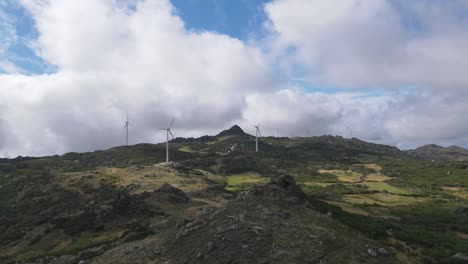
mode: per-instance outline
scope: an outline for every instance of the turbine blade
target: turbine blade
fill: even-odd
[[[260,129],[258,127],[258,132],[260,136],[261,137],[262,137]]]
[[[171,136],[173,140],[174,138],[174,137],[171,131],[172,130],[168,130],[168,131]]]
[[[127,124],[133,128],[135,128],[132,124],[128,123],[130,124]]]
[[[172,126],[174,122],[175,118],[173,118],[168,129],[170,129]]]

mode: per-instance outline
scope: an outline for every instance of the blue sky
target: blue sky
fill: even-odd
[[[464,0],[443,1],[439,0],[412,1],[400,0],[156,0],[0,0],[0,143],[0,151],[25,155],[38,155],[109,148],[121,144],[122,117],[128,111],[137,128],[131,138],[132,143],[162,141],[163,135],[155,134],[154,129],[163,126],[175,116],[177,136],[198,136],[216,133],[235,123],[247,129],[259,121],[267,127],[280,128],[286,135],[299,136],[308,130],[313,135],[346,135],[346,127],[351,127],[359,139],[410,148],[429,143],[468,146],[468,125],[461,121],[468,110],[468,63],[468,2]],[[124,15],[133,6],[131,15]]]
[[[0,6],[0,10],[3,15],[0,19],[2,19],[3,28],[0,28],[0,39],[5,39],[10,37],[10,29],[14,30],[16,40],[10,43],[7,48],[3,53],[0,53],[0,59],[7,59],[18,67],[22,69],[25,73],[32,74],[49,72],[50,68],[41,58],[37,56],[30,46],[28,41],[37,38],[38,34],[34,26],[34,22],[29,13],[21,6],[13,1],[4,1]]]
[[[176,11],[176,13],[184,22],[187,29],[194,32],[209,31],[227,35],[247,42],[253,39],[260,39],[268,33],[265,28],[265,23],[268,19],[264,11],[265,4],[271,2],[270,0],[170,0]],[[26,9],[14,1],[8,0],[0,5],[2,13],[6,15],[7,22],[14,28],[17,38],[0,57],[0,59],[6,59],[15,65],[24,74],[39,74],[56,72],[56,68],[45,61],[35,52],[31,44],[38,36],[33,19]],[[342,87],[331,85],[315,85],[301,78],[308,72],[299,64],[293,63],[290,72],[285,75],[291,79],[287,83],[294,86],[301,87],[310,92],[336,93],[344,91]],[[364,87],[356,90],[361,93],[366,93],[370,96],[379,96],[385,94],[383,90],[377,88],[371,89]],[[288,47],[285,54],[294,53],[294,47]],[[283,75],[280,69],[273,66],[279,75]],[[407,23],[417,23],[408,19]]]
[[[271,0],[170,0],[176,9],[176,14],[182,18],[188,30],[197,31],[210,31],[222,33],[241,40],[247,40],[253,37],[261,37],[264,31],[263,24],[266,18],[263,9],[263,5]],[[1,13],[4,13],[4,21],[10,25],[15,31],[17,39],[12,43],[8,47],[4,53],[0,53],[0,60],[6,59],[22,70],[22,73],[29,74],[34,74],[49,73],[55,70],[53,66],[49,65],[35,53],[30,44],[30,40],[37,38],[38,33],[34,25],[34,21],[26,9],[12,0],[7,0],[0,3]],[[8,33],[0,28],[0,39],[5,38]]]
[[[248,39],[250,34],[261,34],[262,29],[262,25],[266,18],[262,6],[270,0],[180,0],[171,0],[181,18],[185,21],[187,27],[195,31],[204,30],[220,32],[236,38],[244,40]]]

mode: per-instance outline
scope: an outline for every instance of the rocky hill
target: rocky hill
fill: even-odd
[[[394,263],[396,259],[392,250],[358,232],[347,227],[334,219],[333,215],[327,215],[314,209],[314,203],[306,199],[306,195],[297,187],[293,178],[289,176],[275,177],[266,185],[254,187],[238,195],[221,208],[207,206],[198,208],[197,215],[192,218],[181,219],[178,225],[166,230],[165,239],[152,238],[119,246],[97,258],[89,263],[135,263],[139,261],[147,263],[312,263]]]
[[[259,142],[260,152],[256,153],[254,137],[244,133],[237,125],[216,135],[197,138],[178,138],[170,142],[170,157],[174,162],[165,165],[165,144],[142,144],[86,153],[68,153],[61,156],[0,159],[0,263],[225,263],[452,263],[464,260],[468,246],[468,208],[468,163],[428,162],[416,159],[394,147],[331,136],[300,138],[264,137]]]
[[[413,157],[427,160],[442,161],[468,161],[468,150],[464,148],[456,146],[444,147],[431,144],[433,145],[426,145],[406,152]]]
[[[247,134],[237,125],[233,125],[232,127],[226,130],[224,130],[217,135],[215,136],[217,137],[234,136],[245,136],[249,135]]]

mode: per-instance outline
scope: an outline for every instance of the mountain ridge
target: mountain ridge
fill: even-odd
[[[72,152],[61,155],[34,158],[22,157],[0,161],[0,263],[51,263],[55,264],[94,263],[218,263],[228,260],[234,263],[316,263],[322,260],[332,263],[397,263],[395,251],[409,258],[406,263],[420,263],[414,260],[429,258],[435,262],[465,251],[466,243],[456,236],[468,234],[467,210],[463,205],[468,185],[466,174],[468,163],[432,163],[415,159],[395,147],[329,135],[314,137],[264,137],[259,140],[259,152],[256,152],[254,137],[244,133],[240,127],[234,126],[216,135],[197,138],[178,138],[170,142],[170,162],[165,164],[166,144],[139,144],[83,153]],[[389,243],[386,238],[407,242],[410,247]],[[422,248],[421,252],[413,252],[411,248]],[[446,230],[454,230],[448,236]]]
[[[434,144],[428,144],[415,149],[404,151],[411,156],[417,158],[426,160],[437,161],[468,161],[468,149],[458,146],[453,146],[445,147]]]

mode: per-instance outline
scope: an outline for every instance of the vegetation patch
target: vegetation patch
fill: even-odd
[[[399,187],[396,187],[384,182],[365,182],[361,184],[367,185],[370,190],[382,191],[391,193],[396,194],[409,195],[413,193],[407,189]]]
[[[382,173],[393,178],[396,177],[401,182],[407,185],[411,185],[424,187],[430,184],[434,185],[443,186],[468,187],[468,169],[467,171],[468,164],[465,162],[456,163],[450,162],[427,162],[410,159],[401,158],[399,159],[388,159],[382,162]]]
[[[464,187],[460,187],[444,186],[440,186],[441,189],[448,192],[449,193],[462,199],[468,199],[468,188]]]
[[[353,189],[342,183],[338,183],[336,184],[332,184],[323,186],[317,185],[303,185],[302,187],[305,193],[314,197],[320,198],[323,199],[338,199],[343,195],[353,193]]]
[[[336,175],[339,181],[344,182],[353,183],[360,182],[363,175],[357,172],[350,170],[319,170],[320,173],[327,173],[331,174]]]
[[[387,180],[391,179],[391,178],[387,176],[380,173],[373,173],[366,175],[365,181],[377,182],[383,182]]]
[[[420,197],[405,196],[387,193],[375,193],[373,194],[365,194],[367,195],[357,194],[345,195],[342,199],[344,202],[354,204],[365,204],[383,206],[393,206],[408,205],[425,202],[428,199]]]
[[[363,166],[369,169],[371,169],[377,172],[379,172],[383,169],[382,168],[380,165],[373,163],[369,164],[363,164]]]
[[[364,215],[368,216],[369,214],[368,212],[361,208],[347,203],[335,201],[326,201],[327,203],[338,206],[345,211],[350,213]]]
[[[301,183],[307,186],[313,186],[326,187],[334,184],[335,183],[321,182],[312,182],[308,181],[310,182],[305,182]]]
[[[192,149],[188,146],[183,146],[179,148],[180,151],[190,153],[194,153],[198,151]]]
[[[259,175],[254,173],[243,173],[245,174],[240,174],[227,176],[227,185],[226,190],[233,191],[245,190],[249,188],[255,184],[265,183],[269,181],[270,179]]]

